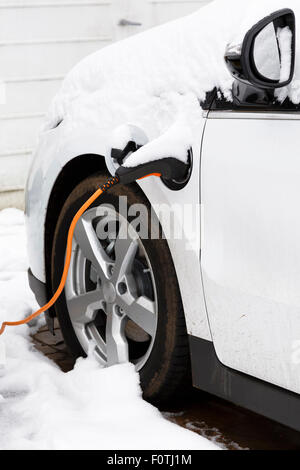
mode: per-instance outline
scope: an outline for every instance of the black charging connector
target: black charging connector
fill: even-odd
[[[166,157],[141,164],[134,167],[130,167],[120,166],[116,171],[116,175],[119,179],[120,183],[124,184],[128,184],[134,182],[139,179],[153,174],[167,180],[180,180],[184,178],[187,173],[189,169],[189,165],[173,157]]]
[[[123,150],[115,148],[112,148],[111,153],[111,158],[116,161],[119,165],[121,165],[126,157],[131,153],[135,152],[140,148],[143,146],[137,144],[134,141],[130,140],[126,145],[124,149]]]

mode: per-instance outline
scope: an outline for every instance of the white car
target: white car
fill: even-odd
[[[194,386],[300,430],[300,154],[300,107],[287,99],[280,101],[275,98],[277,92],[293,80],[295,57],[295,17],[292,10],[285,9],[263,18],[248,31],[242,43],[223,50],[225,59],[235,79],[230,102],[216,89],[210,91],[202,105],[203,118],[194,147],[189,151],[185,175],[178,179],[152,176],[131,184],[114,186],[85,213],[76,227],[70,269],[65,289],[55,306],[47,314],[48,327],[53,330],[54,317],[58,318],[66,344],[75,357],[93,353],[104,367],[130,360],[139,372],[144,397],[154,402],[164,401],[186,388],[191,376]],[[121,148],[115,149],[88,125],[64,140],[62,132],[63,122],[42,133],[29,176],[26,193],[26,218],[30,266],[29,275],[30,284],[41,306],[47,302],[59,283],[64,263],[67,232],[73,216],[90,195],[112,175],[127,156],[143,145],[143,129],[131,128],[132,140]],[[147,222],[151,206],[163,232],[168,232],[167,222],[156,207],[191,206],[201,212],[201,228],[194,234],[187,228],[183,217],[176,220],[182,228],[182,237],[158,237],[141,236],[137,226],[130,225],[134,216],[120,210],[120,196],[127,196],[129,209],[138,203],[147,209],[143,223]],[[124,228],[128,237],[119,236]]]

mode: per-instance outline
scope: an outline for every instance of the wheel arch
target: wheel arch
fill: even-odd
[[[61,210],[68,196],[80,181],[92,174],[99,172],[105,172],[110,176],[104,156],[96,154],[81,154],[68,161],[62,168],[57,176],[51,191],[47,206],[46,212],[44,232],[44,257],[46,280],[47,297],[51,298],[51,272],[51,256],[54,234],[58,218]],[[49,313],[51,317],[55,317],[54,309],[50,309]]]
[[[91,175],[97,173],[106,173],[108,177],[112,176],[107,167],[105,156],[97,154],[82,154],[73,158],[66,163],[58,174],[52,187],[47,206],[46,212],[44,232],[44,260],[46,280],[47,299],[51,298],[52,294],[51,289],[51,257],[54,234],[60,212],[66,200],[72,191],[82,180]],[[55,317],[55,311],[52,307],[48,312],[51,317]],[[138,189],[143,192],[141,188]]]
[[[42,165],[37,165],[32,172],[31,183],[33,189],[30,195],[31,203],[29,208],[31,213],[27,218],[27,226],[30,242],[29,250],[31,266],[36,277],[40,279],[46,286],[46,293],[48,300],[51,295],[50,271],[51,249],[56,223],[61,209],[65,201],[76,185],[86,177],[97,172],[104,172],[111,176],[110,160],[107,155],[107,145],[105,140],[98,136],[98,140],[90,139],[87,146],[87,139],[80,138],[80,145],[75,145],[72,140],[72,145],[66,144],[61,147],[58,154],[57,149],[53,149],[53,142],[47,139],[39,149],[38,157],[42,159]],[[198,244],[192,249],[186,251],[187,233],[182,240],[168,240],[169,247],[171,252],[178,279],[186,317],[188,332],[196,336],[211,340],[206,314],[201,281]],[[196,164],[188,186],[178,192],[172,191],[164,186],[158,178],[150,177],[136,184],[151,204],[160,204],[164,202],[168,204],[181,203],[183,199],[188,203],[196,205],[199,199],[199,168]],[[38,228],[42,224],[44,231],[42,239],[38,235]],[[50,175],[43,182],[43,186],[41,186],[41,179],[46,177],[42,175]],[[191,284],[195,289],[192,297],[190,293]],[[85,152],[83,147],[88,147],[90,151]],[[58,155],[56,159],[53,158],[54,151]],[[41,192],[41,187],[46,188],[47,189]],[[195,149],[195,154],[201,150]],[[49,315],[53,316],[52,310]],[[28,223],[31,217],[32,222]]]

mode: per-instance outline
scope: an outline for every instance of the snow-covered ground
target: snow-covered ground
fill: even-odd
[[[138,376],[132,366],[128,364],[103,369],[92,359],[78,360],[74,369],[66,375],[52,362],[35,349],[30,338],[30,328],[26,325],[18,327],[8,327],[1,339],[5,342],[7,351],[7,364],[5,372],[0,378],[0,449],[218,449],[213,443],[164,419],[158,410],[142,399]],[[15,209],[6,209],[0,212],[0,321],[19,319],[31,313],[37,305],[27,283],[27,273],[26,244],[23,213]]]

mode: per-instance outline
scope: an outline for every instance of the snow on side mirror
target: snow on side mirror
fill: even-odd
[[[284,9],[274,13],[263,19],[251,28],[246,35],[242,44],[237,46],[229,45],[226,50],[225,57],[226,64],[234,78],[249,85],[264,89],[273,89],[283,87],[289,84],[293,79],[295,63],[295,16],[293,11],[289,9]]]

